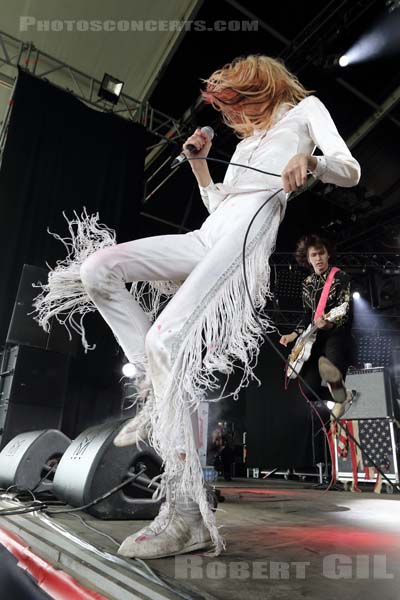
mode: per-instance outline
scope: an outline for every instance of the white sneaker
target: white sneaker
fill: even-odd
[[[335,403],[332,409],[331,414],[337,419],[341,419],[351,406],[353,399],[353,394],[352,390],[346,390],[346,398],[345,402],[337,403]]]
[[[161,505],[160,510],[158,514],[151,523],[141,529],[135,533],[130,535],[129,538],[132,542],[138,540],[142,539],[144,540],[159,534],[162,530],[166,528],[170,517],[170,506],[168,502],[163,502]]]
[[[140,442],[145,442],[148,438],[148,428],[149,420],[146,422],[141,416],[141,412],[138,415],[128,420],[123,426],[113,441],[113,444],[118,447],[124,447],[136,444]]]
[[[202,517],[187,519],[181,514],[174,510],[167,520],[166,526],[159,533],[154,533],[153,523],[149,525],[150,533],[146,532],[147,527],[137,533],[132,535],[125,539],[118,550],[118,554],[132,558],[150,559],[159,558],[192,552],[198,550],[207,550],[213,547],[209,532],[205,526]],[[158,529],[160,523],[156,523],[155,529]]]
[[[150,412],[152,409],[153,399],[151,382],[148,376],[143,376],[137,386],[137,399],[145,403],[143,407],[135,417],[127,420],[113,440],[113,444],[118,447],[124,447],[147,441],[149,436],[150,418]]]

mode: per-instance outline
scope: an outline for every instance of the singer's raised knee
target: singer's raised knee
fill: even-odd
[[[90,297],[109,297],[113,290],[121,283],[121,277],[118,276],[118,270],[112,268],[107,259],[107,253],[103,250],[99,250],[86,259],[82,264],[80,270],[80,275],[83,286]]]

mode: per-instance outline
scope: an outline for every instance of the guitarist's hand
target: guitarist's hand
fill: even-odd
[[[282,336],[279,341],[280,343],[286,347],[288,343],[292,343],[297,337],[299,335],[295,332],[290,333],[292,334],[287,334]]]
[[[330,329],[334,326],[333,323],[330,322],[326,320],[322,317],[320,317],[315,321],[315,325],[316,325],[318,329]]]

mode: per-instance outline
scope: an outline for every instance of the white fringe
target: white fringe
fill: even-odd
[[[35,319],[46,332],[50,330],[50,322],[53,317],[66,328],[70,341],[72,337],[71,331],[77,332],[80,336],[85,352],[94,349],[96,345],[90,346],[87,341],[83,321],[85,315],[97,309],[87,294],[82,284],[80,276],[80,268],[83,262],[93,253],[103,248],[117,244],[115,232],[99,222],[99,217],[98,213],[89,216],[85,208],[80,216],[74,211],[75,219],[70,220],[62,213],[68,224],[69,237],[63,237],[48,230],[48,233],[63,244],[67,252],[67,256],[62,260],[57,261],[57,265],[54,269],[49,266],[48,284],[35,284],[43,291],[34,299]]]
[[[240,254],[193,311],[191,318],[186,322],[175,341],[173,350],[171,375],[162,399],[156,402],[156,410],[151,414],[152,424],[151,444],[164,460],[165,470],[161,483],[160,495],[164,495],[178,479],[180,486],[176,493],[186,494],[197,502],[215,547],[215,555],[219,554],[225,546],[216,524],[215,517],[208,504],[201,465],[192,433],[191,412],[197,409],[207,390],[218,389],[219,383],[215,370],[230,375],[239,364],[243,370],[241,381],[232,396],[237,397],[239,390],[255,378],[253,369],[256,365],[260,346],[266,333],[277,330],[267,317],[255,317],[244,287],[241,256]],[[246,273],[253,302],[258,311],[264,307],[270,294],[270,269],[268,260],[274,249],[279,220],[280,206],[273,203],[263,225],[246,248]],[[181,446],[182,430],[184,434],[186,457],[183,466],[176,450]]]
[[[154,322],[166,303],[169,301],[170,297],[174,295],[179,288],[182,282],[176,281],[141,281],[137,282],[133,282],[131,285],[130,291],[136,301],[138,301],[141,307],[151,321]]]
[[[202,470],[192,430],[191,414],[203,399],[207,391],[220,388],[216,372],[231,374],[239,365],[242,369],[242,379],[232,395],[237,398],[240,389],[256,378],[254,372],[261,344],[266,333],[274,331],[274,327],[267,317],[255,317],[244,288],[241,253],[194,310],[191,317],[183,326],[173,344],[171,374],[162,399],[151,398],[145,405],[141,415],[144,423],[149,423],[150,443],[163,459],[165,469],[157,495],[166,497],[167,491],[189,496],[197,502],[215,546],[215,555],[219,554],[225,546],[216,524],[215,517],[208,504]],[[96,309],[81,284],[80,267],[86,258],[101,248],[115,244],[115,232],[98,223],[98,214],[88,216],[85,210],[80,217],[75,213],[75,220],[67,221],[71,237],[64,238],[52,233],[67,248],[67,256],[50,272],[48,285],[41,286],[43,291],[36,299],[37,320],[44,329],[48,328],[50,319],[54,317],[68,328],[79,332],[85,351],[92,348],[87,342],[82,321],[86,314]],[[255,309],[260,312],[270,294],[270,269],[268,261],[274,248],[279,221],[280,204],[276,200],[267,207],[264,223],[246,247],[246,270],[249,288]],[[155,319],[165,303],[178,289],[182,282],[134,282],[130,290],[151,320]],[[182,445],[182,434],[185,442],[186,460],[182,462],[176,450]],[[180,488],[176,490],[177,480]]]
[[[95,344],[89,345],[86,336],[83,320],[88,313],[94,312],[96,308],[82,284],[80,274],[80,268],[84,261],[96,251],[116,244],[116,232],[100,222],[98,213],[89,216],[84,208],[80,216],[74,211],[75,218],[70,220],[62,213],[68,224],[69,236],[63,237],[48,230],[49,234],[62,243],[66,249],[67,255],[64,259],[58,261],[54,269],[48,265],[50,270],[47,284],[36,283],[34,287],[41,288],[41,293],[34,299],[34,318],[47,333],[50,328],[50,322],[53,317],[66,328],[70,341],[74,330],[80,335],[82,344],[86,352],[95,348]],[[170,297],[177,291],[182,282],[165,281],[133,282],[130,291],[153,322]]]

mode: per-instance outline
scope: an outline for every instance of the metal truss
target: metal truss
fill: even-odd
[[[371,312],[357,312],[357,322],[353,325],[352,330],[363,334],[374,335],[398,335],[400,331],[400,313],[388,313],[375,311],[371,319]],[[298,325],[303,314],[301,310],[293,310],[274,308],[265,311],[266,313],[277,327],[282,329],[279,333],[286,333]]]
[[[370,269],[378,270],[387,274],[400,274],[400,252],[396,253],[356,252],[350,252],[346,253],[335,253],[335,265],[353,272],[363,273]],[[271,265],[280,268],[286,268],[290,270],[299,269],[298,265],[292,253],[274,253],[271,258]]]
[[[395,207],[393,207],[394,210],[388,210],[384,218],[380,218],[380,215],[372,212],[360,223],[358,220],[353,223],[347,223],[345,227],[331,231],[326,229],[327,235],[335,235],[335,244],[337,249],[341,249],[345,253],[344,248],[348,248],[348,252],[353,253],[352,250],[357,248],[359,252],[363,252],[364,248],[371,247],[371,242],[377,239],[384,240],[386,233],[396,227],[397,229],[400,225],[400,215],[394,214]]]
[[[385,306],[379,304],[379,295],[385,281],[396,281],[400,272],[400,253],[349,252],[335,254],[335,264],[350,273],[356,290],[361,290],[373,308],[366,310],[364,305],[357,310],[357,318],[353,328],[362,332],[368,331],[375,335],[393,334],[400,331],[400,309],[395,301]],[[268,307],[266,312],[277,326],[284,328],[286,332],[297,325],[303,313],[301,306],[301,283],[305,276],[303,269],[299,267],[292,253],[274,253],[270,260],[273,271],[271,278],[274,285],[274,296]]]
[[[322,49],[332,38],[336,37],[338,28],[338,22],[342,21],[348,27],[360,17],[367,10],[375,4],[377,0],[360,0],[356,2],[349,0],[343,0],[339,2],[332,2],[321,10],[307,26],[292,40],[283,35],[277,30],[259,18],[255,13],[248,10],[241,4],[235,0],[226,0],[226,2],[247,17],[254,20],[258,20],[260,28],[279,41],[284,47],[279,56],[298,74],[308,64],[321,61]],[[387,109],[381,115],[381,107],[373,100],[360,90],[342,78],[336,76],[335,81],[349,92],[368,105],[375,109],[378,117],[388,119],[400,128],[400,121],[390,114]],[[326,32],[325,27],[329,28],[329,33]]]
[[[160,141],[148,149],[145,161],[145,169],[149,181],[170,162],[170,156],[160,165],[161,156],[165,149],[169,148],[172,140],[184,138],[192,122],[193,116],[202,105],[199,96],[178,120],[150,107],[149,102],[142,102],[121,93],[121,108],[111,108],[109,104],[97,98],[97,93],[100,85],[99,81],[39,50],[31,43],[26,43],[0,31],[0,79],[9,83],[13,81],[9,74],[3,72],[4,67],[24,68],[32,74],[58,85],[69,91],[85,103],[99,110],[112,111],[120,116],[142,124]],[[343,0],[337,3],[332,2],[321,10],[294,40],[290,40],[235,0],[225,0],[231,5],[248,17],[258,19],[261,28],[281,42],[284,47],[280,55],[294,70],[298,70],[315,61],[322,48],[336,33],[339,20],[347,28],[366,10],[375,4],[377,0],[359,0],[355,2]],[[374,113],[346,140],[351,149],[362,140],[383,118],[390,119],[396,126],[400,126],[400,122],[389,113],[400,99],[400,88],[396,89],[382,104],[378,105],[359,90],[341,78],[336,78],[337,83],[361,100],[375,109]],[[0,156],[4,145],[7,127],[5,121],[0,136]],[[168,223],[178,229],[182,229],[182,224]],[[146,213],[146,218],[157,219],[156,217]]]
[[[172,133],[180,135],[180,121],[150,106],[149,102],[138,100],[126,94],[122,93],[117,107],[97,97],[101,82],[99,80],[36,48],[32,42],[24,42],[0,30],[0,80],[9,85],[13,85],[16,78],[15,71],[20,68],[39,78],[50,82],[55,85],[64,89],[89,106],[101,111],[114,113],[121,117],[141,124],[146,127],[146,130],[158,138],[164,140],[170,140]],[[3,130],[7,130],[7,118],[3,124]]]

